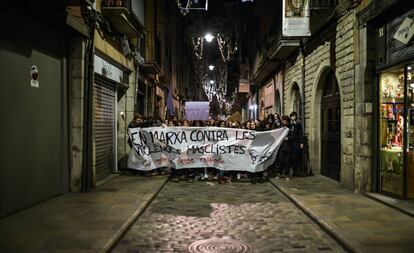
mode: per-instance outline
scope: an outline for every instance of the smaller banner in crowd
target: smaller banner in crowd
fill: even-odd
[[[284,139],[288,133],[288,128],[282,128],[269,131],[261,132],[250,130],[213,127],[152,127],[148,128],[137,128],[129,129],[129,136],[132,142],[132,147],[128,161],[128,167],[132,169],[147,171],[162,167],[169,167],[178,169],[187,168],[196,168],[213,167],[222,170],[227,170],[256,172],[263,171],[274,162],[279,148]]]
[[[185,104],[185,116],[186,120],[208,120],[209,116],[209,104],[211,104],[207,101],[187,101]]]

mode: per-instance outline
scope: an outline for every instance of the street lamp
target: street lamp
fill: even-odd
[[[210,80],[209,82],[210,84],[214,84],[216,82],[214,80]]]
[[[208,67],[210,71],[213,71],[215,67],[214,65],[209,65]]]
[[[211,43],[214,38],[214,36],[209,33],[207,33],[204,37],[205,40],[206,38],[206,41],[210,43],[210,41]]]

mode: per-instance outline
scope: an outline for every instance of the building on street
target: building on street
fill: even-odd
[[[360,192],[378,192],[403,198],[411,198],[414,181],[411,178],[409,151],[410,143],[409,117],[410,113],[410,39],[400,39],[397,34],[402,33],[410,20],[411,5],[403,1],[309,1],[309,27],[310,33],[303,36],[287,36],[284,32],[284,25],[282,16],[283,2],[288,6],[290,1],[276,1],[255,1],[250,24],[249,57],[252,85],[258,87],[252,89],[251,101],[247,106],[252,109],[258,107],[250,117],[262,119],[271,113],[288,114],[295,110],[301,117],[309,145],[310,161],[313,171],[338,181],[346,188]],[[274,15],[274,9],[281,15]]]

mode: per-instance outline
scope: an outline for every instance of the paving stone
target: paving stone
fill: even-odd
[[[188,246],[196,241],[208,239],[213,237],[224,238],[230,238],[248,243],[258,252],[317,252],[321,251],[338,252],[343,252],[342,248],[307,217],[292,204],[269,183],[252,185],[248,183],[236,183],[212,186],[204,182],[196,182],[192,184],[181,183],[168,183],[152,203],[134,224],[112,252],[171,252],[188,252]]]

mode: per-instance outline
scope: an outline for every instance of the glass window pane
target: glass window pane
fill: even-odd
[[[380,74],[380,82],[379,86],[380,94],[380,103],[379,107],[381,111],[380,114],[380,163],[381,169],[380,173],[381,177],[380,179],[381,191],[387,192],[403,196],[403,175],[404,167],[403,150],[404,128],[404,69],[402,68],[393,70]]]
[[[407,178],[405,179],[407,183],[407,198],[414,198],[414,103],[413,99],[414,79],[414,66],[412,65],[407,67],[407,78],[406,76],[407,82],[407,113],[406,122],[407,132],[406,130],[407,136],[407,164],[406,168],[407,172]]]

